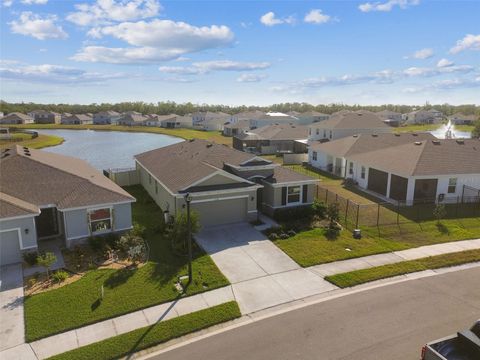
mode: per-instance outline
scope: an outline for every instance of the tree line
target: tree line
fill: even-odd
[[[112,110],[119,112],[134,111],[144,114],[155,114],[164,115],[171,114],[184,115],[200,111],[223,112],[230,114],[253,110],[281,112],[285,113],[291,111],[301,112],[314,111],[330,114],[343,109],[350,110],[367,110],[375,112],[387,109],[395,112],[404,113],[410,112],[416,109],[435,109],[443,113],[448,116],[458,112],[468,115],[474,114],[480,117],[480,106],[471,104],[459,105],[442,104],[434,105],[427,103],[423,106],[401,105],[388,104],[375,106],[371,105],[349,105],[338,103],[314,105],[306,103],[302,103],[296,102],[275,104],[268,106],[234,106],[203,104],[183,103],[179,104],[171,101],[153,103],[139,102],[103,103],[99,104],[95,103],[86,105],[80,104],[53,104],[21,103],[11,103],[4,101],[0,101],[0,111],[5,114],[13,112],[18,112],[27,113],[34,110],[42,110],[73,114],[90,113]]]

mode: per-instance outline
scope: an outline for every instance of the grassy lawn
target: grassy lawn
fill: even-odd
[[[19,133],[14,135],[14,137],[18,137],[22,139],[22,141],[15,142],[1,141],[0,139],[0,148],[8,147],[10,146],[17,145],[24,146],[36,149],[39,149],[51,146],[55,146],[60,144],[65,140],[62,138],[57,136],[49,135],[41,135],[31,140],[31,136],[26,134]]]
[[[28,342],[57,333],[161,303],[173,300],[179,296],[174,286],[178,276],[187,274],[187,259],[173,255],[169,242],[158,230],[163,227],[163,213],[140,185],[125,188],[138,200],[133,205],[133,220],[146,227],[146,238],[150,247],[150,261],[136,270],[117,270],[107,269],[90,271],[78,281],[60,288],[25,298],[26,337]],[[187,288],[187,296],[227,285],[228,281],[218,269],[209,256],[199,250],[195,254],[193,265],[194,282]],[[100,290],[104,284],[104,299],[99,302]]]
[[[442,126],[444,125],[442,124],[414,124],[410,125],[402,126],[394,128],[394,132],[420,132],[431,131],[436,130]]]
[[[409,273],[458,265],[467,263],[480,261],[480,250],[470,250],[460,252],[441,255],[407,261],[365,269],[327,276],[325,279],[333,284],[342,288],[349,287],[372,281],[386,278]]]
[[[232,138],[223,136],[220,131],[202,131],[198,130],[181,128],[179,129],[170,129],[157,127],[139,126],[128,126],[106,125],[71,125],[49,124],[31,124],[27,125],[14,125],[14,127],[24,129],[62,129],[83,130],[88,129],[106,131],[142,132],[149,133],[155,133],[173,136],[188,140],[193,138],[209,140],[214,142],[231,146],[232,144]]]
[[[241,316],[240,311],[236,302],[229,302],[217,306],[161,322],[151,326],[139,329],[89,345],[49,358],[51,360],[88,360],[93,359],[102,360],[117,359],[139,351],[170,340],[211,326],[237,318]]]
[[[276,245],[300,265],[304,267],[352,258],[434,244],[474,238],[480,238],[480,218],[466,218],[464,219],[445,219],[440,226],[434,221],[428,221],[420,223],[408,223],[397,226],[362,227],[362,240],[353,239],[352,234],[349,230],[343,230],[337,239],[331,240],[325,236],[325,230],[319,228],[298,233],[296,236],[287,239],[273,241]]]

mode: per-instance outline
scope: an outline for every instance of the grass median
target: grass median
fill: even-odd
[[[396,276],[405,274],[427,270],[453,266],[480,261],[480,249],[476,249],[459,252],[440,255],[406,261],[359,270],[328,276],[324,279],[341,288],[351,287],[357,285],[373,281]]]
[[[240,317],[241,315],[239,308],[236,302],[232,301],[206,309],[172,319],[160,322],[150,326],[139,329],[89,345],[49,358],[51,360],[88,360],[92,359],[103,360],[115,359],[126,356],[133,353],[199,330]]]
[[[0,141],[0,148],[3,148],[12,146],[17,145],[29,147],[35,149],[39,149],[47,147],[59,145],[59,144],[63,143],[64,139],[58,136],[41,134],[37,137],[32,139],[31,135],[23,134],[17,133],[19,134],[14,133],[15,137],[22,139],[16,142],[4,141]]]

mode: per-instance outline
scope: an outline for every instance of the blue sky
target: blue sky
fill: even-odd
[[[1,0],[1,29],[0,98],[4,100],[49,103],[92,103],[130,101],[167,101],[237,105],[265,105],[281,102],[290,102],[367,104],[402,103],[410,104],[439,103],[480,103],[480,1],[387,0],[371,1],[211,1],[109,0],[75,1],[59,0]]]

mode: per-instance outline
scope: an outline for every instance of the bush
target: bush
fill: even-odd
[[[136,222],[134,222],[133,227],[134,228],[130,231],[132,235],[133,235],[137,237],[145,237],[146,227]]]
[[[276,227],[271,227],[267,229],[264,230],[263,233],[268,236],[271,234],[275,234],[283,230],[282,229],[282,228],[278,226]]]
[[[128,254],[130,248],[138,246],[144,246],[144,241],[142,237],[136,236],[131,233],[127,233],[119,238],[116,243],[116,248],[121,251],[125,254]]]
[[[289,235],[286,233],[281,233],[280,235],[280,239],[284,240],[289,238]]]
[[[268,237],[270,240],[275,241],[273,240],[278,240],[279,238],[278,234],[277,233],[273,233],[273,232],[269,234]]]
[[[33,266],[37,264],[37,261],[38,253],[33,251],[34,252],[30,251],[31,252],[27,252],[23,253],[23,258],[26,263],[31,266]]]
[[[59,270],[52,274],[52,280],[57,283],[60,283],[66,280],[69,276],[69,274],[65,271],[63,270]]]
[[[88,243],[92,250],[98,252],[96,251],[101,251],[105,245],[105,238],[100,236],[92,236],[88,238]]]
[[[105,234],[104,240],[105,244],[111,249],[116,249],[117,242],[119,238],[120,237],[116,234],[114,233],[110,233],[106,235]]]
[[[313,204],[312,205],[312,211],[314,215],[322,219],[326,217],[327,209],[327,208],[326,204],[322,202],[317,199],[315,199]]]
[[[302,219],[306,220],[310,220],[313,214],[312,206],[297,206],[299,207],[282,208],[275,210],[274,216],[274,220],[281,222],[285,222],[289,221]]]
[[[296,235],[297,234],[295,230],[292,229],[287,232],[287,233],[289,237],[292,237]]]

